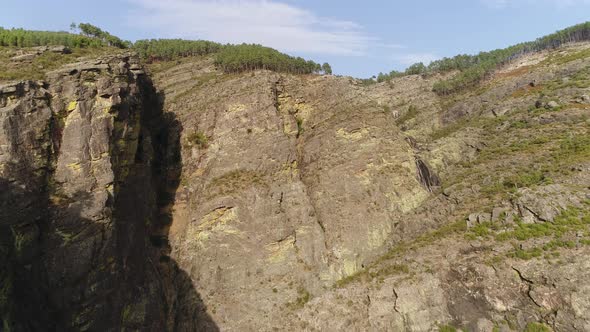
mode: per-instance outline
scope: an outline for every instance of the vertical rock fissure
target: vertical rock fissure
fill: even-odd
[[[435,189],[433,188],[440,186],[440,180],[437,175],[432,172],[425,162],[420,159],[416,157],[415,159],[416,165],[418,172],[418,179],[425,189],[426,188],[430,193]]]

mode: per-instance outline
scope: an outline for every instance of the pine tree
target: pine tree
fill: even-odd
[[[330,65],[327,62],[322,64],[322,69],[324,73],[328,75],[332,75],[332,69]]]

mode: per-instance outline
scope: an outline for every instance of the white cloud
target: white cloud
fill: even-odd
[[[590,4],[590,0],[480,0],[483,4],[489,7],[498,9],[502,9],[508,7],[518,6],[523,5],[541,5],[539,4],[551,5],[559,7],[567,7],[575,5],[586,4]]]
[[[421,62],[427,65],[431,62],[441,58],[435,54],[429,53],[409,53],[411,54],[406,54],[394,55],[393,60],[400,64],[408,66],[416,63]]]
[[[129,16],[130,24],[139,25],[143,28],[157,30],[159,35],[165,34],[165,37],[174,37],[192,39],[203,39],[226,43],[258,43],[278,49],[285,52],[295,52],[340,55],[365,55],[370,47],[402,47],[398,45],[379,44],[378,39],[368,35],[361,26],[353,22],[318,16],[307,10],[273,0],[128,0],[136,6]]]

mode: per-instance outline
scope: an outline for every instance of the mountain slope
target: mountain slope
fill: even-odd
[[[590,236],[590,43],[572,43],[553,49],[523,55],[499,67],[482,83],[446,96],[432,92],[436,83],[456,76],[456,71],[403,76],[377,84],[346,77],[278,73],[266,70],[226,73],[216,68],[211,54],[141,65],[135,55],[113,50],[95,50],[118,54],[68,65],[56,71],[36,73],[44,80],[3,83],[0,89],[0,174],[2,179],[1,252],[3,285],[0,304],[3,324],[17,330],[37,330],[48,323],[61,330],[295,330],[448,330],[501,331],[551,328],[557,331],[590,330],[588,268]],[[30,59],[1,60],[14,73],[38,63],[48,49]],[[47,70],[81,59],[74,55],[50,55],[57,60]],[[34,285],[40,292],[26,291]]]
[[[447,323],[470,329],[524,325],[541,320],[560,330],[584,329],[589,324],[583,310],[584,297],[584,288],[575,288],[582,275],[568,281],[557,278],[561,270],[583,271],[585,261],[574,258],[587,252],[588,146],[588,44],[579,44],[531,55],[509,64],[477,89],[442,98],[430,91],[439,77],[408,76],[368,87],[353,79],[340,77],[281,75],[265,71],[223,76],[206,60],[191,61],[154,74],[155,81],[167,97],[164,109],[177,115],[183,125],[182,173],[170,234],[173,256],[191,276],[216,322],[228,329],[261,329],[305,327],[326,330],[341,328],[428,330]],[[541,300],[529,297],[529,288],[542,289]],[[555,289],[544,277],[564,284]],[[441,226],[446,228],[431,236],[426,232]],[[331,291],[334,283],[347,287]],[[545,275],[535,271],[544,265]],[[554,226],[556,217],[565,224]],[[484,289],[499,292],[485,295]],[[549,300],[555,294],[563,299]]]

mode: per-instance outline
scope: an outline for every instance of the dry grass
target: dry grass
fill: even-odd
[[[24,53],[32,53],[33,51],[27,48],[19,49],[12,47],[0,47],[0,81],[22,80],[26,79],[35,80],[39,80],[44,79],[47,72],[57,69],[66,64],[81,61],[86,57],[97,57],[102,56],[116,52],[120,52],[121,50],[109,47],[93,48],[79,48],[73,49],[71,54],[58,54],[50,52],[46,52],[36,57],[30,61],[12,61],[10,58],[16,55],[18,51],[24,51]]]
[[[518,98],[533,94],[542,92],[544,88],[544,86],[540,84],[533,86],[527,85],[514,91],[510,96],[510,97],[514,98]]]
[[[519,77],[526,74],[530,73],[534,68],[534,66],[523,66],[507,72],[498,72],[495,76],[496,78],[501,79]]]

